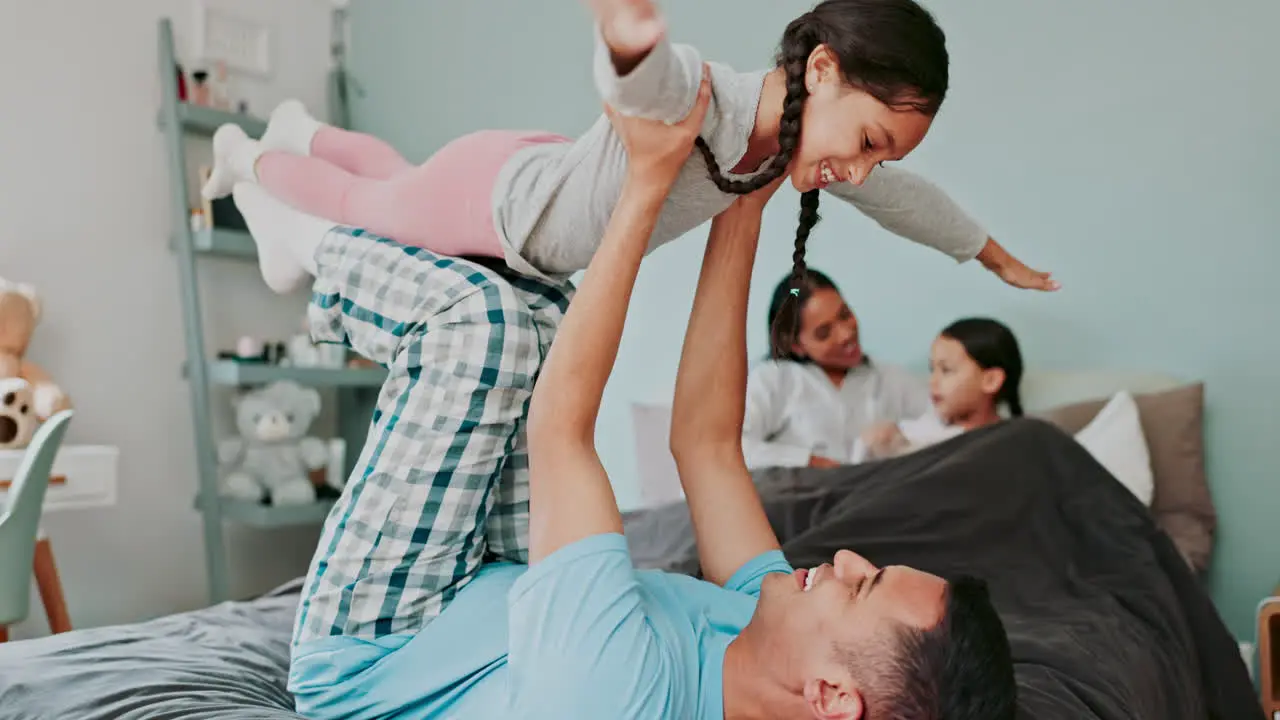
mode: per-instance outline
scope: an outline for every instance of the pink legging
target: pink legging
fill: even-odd
[[[299,210],[341,224],[358,227],[407,245],[422,247],[444,255],[503,256],[502,244],[493,224],[492,194],[494,182],[504,162],[516,151],[533,143],[570,141],[566,137],[548,133],[516,131],[484,131],[468,134],[445,145],[422,165],[414,166],[386,143],[371,136],[325,125],[314,136],[309,157],[274,150],[263,153],[255,166],[259,182],[269,193]]]

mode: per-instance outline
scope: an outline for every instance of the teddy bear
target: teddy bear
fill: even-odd
[[[56,413],[72,407],[69,398],[44,370],[25,358],[31,338],[41,316],[41,303],[33,287],[27,284],[10,282],[0,277],[0,379],[11,378],[21,378],[30,385],[34,415],[41,423]]]
[[[34,435],[36,429],[40,422],[35,416],[33,395],[30,384],[25,380],[16,377],[0,378],[0,449],[21,449],[27,447]]]
[[[305,434],[321,409],[320,392],[289,381],[277,381],[233,399],[238,437],[223,440],[219,445],[219,461],[222,468],[222,494],[233,499],[260,502],[265,499],[275,505],[304,504],[316,502],[317,492],[309,473],[326,467],[328,454],[323,440]]]

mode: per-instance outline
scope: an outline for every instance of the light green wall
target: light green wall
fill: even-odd
[[[1212,589],[1236,635],[1250,636],[1253,605],[1280,580],[1280,543],[1271,529],[1280,515],[1280,389],[1275,276],[1280,265],[1280,211],[1271,201],[1280,185],[1280,107],[1271,37],[1280,20],[1280,4],[1267,0],[1027,3],[1023,0],[987,0],[977,3],[934,3],[952,52],[952,92],[929,138],[905,164],[943,185],[1005,244],[1033,264],[1054,270],[1067,288],[1053,297],[1009,290],[976,266],[957,267],[941,256],[886,234],[853,210],[824,199],[824,220],[809,243],[811,264],[834,275],[862,318],[868,347],[879,357],[921,367],[933,333],[962,313],[992,313],[1016,329],[1030,363],[1040,367],[1153,369],[1208,381],[1209,472],[1222,519]],[[590,37],[585,11],[579,2],[364,0],[353,11],[353,68],[367,94],[355,104],[355,122],[419,160],[458,134],[486,127],[540,128],[573,135],[585,129],[600,110],[589,73]],[[669,398],[706,228],[650,257],[641,274],[616,372],[603,407],[598,443],[624,505],[636,500],[629,402]],[[697,44],[706,56],[746,69],[768,64],[785,23],[808,5],[794,0],[698,0],[665,4],[675,40]],[[751,312],[752,352],[763,352],[766,292],[787,269],[797,196],[787,185],[767,212]]]

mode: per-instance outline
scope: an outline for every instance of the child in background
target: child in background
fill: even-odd
[[[854,448],[854,462],[898,456],[947,440],[966,432],[1002,421],[1001,405],[1012,418],[1023,414],[1019,392],[1023,363],[1018,343],[1012,331],[1000,322],[986,318],[968,318],[957,321],[943,330],[932,344],[930,388],[933,409],[916,418],[895,423],[881,423],[865,431]]]

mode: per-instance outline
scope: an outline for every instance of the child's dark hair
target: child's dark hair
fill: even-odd
[[[1000,369],[1005,373],[1005,379],[996,397],[997,401],[1004,402],[1013,417],[1023,416],[1019,388],[1023,372],[1023,362],[1018,343],[1014,334],[1007,326],[995,320],[987,318],[966,318],[954,322],[942,331],[941,335],[957,341],[963,346],[967,354],[983,369]]]
[[[807,268],[802,271],[798,281],[794,274],[784,277],[774,289],[768,310],[768,327],[770,343],[770,359],[807,363],[812,361],[796,354],[793,349],[800,327],[801,309],[815,290],[826,289],[839,290],[830,277],[819,271]]]
[[[757,176],[745,181],[726,178],[707,143],[700,137],[695,141],[708,166],[712,180],[723,193],[748,194],[768,185],[786,172],[800,141],[803,110],[808,96],[806,74],[809,57],[818,46],[825,45],[835,54],[845,81],[892,108],[917,110],[931,116],[936,114],[946,94],[949,81],[949,58],[944,34],[930,13],[913,0],[824,0],[786,27],[775,62],[785,70],[786,90],[778,138],[779,152]],[[819,190],[803,192],[795,245],[793,275],[794,287],[798,287],[805,271],[805,246],[810,232],[819,220]]]

